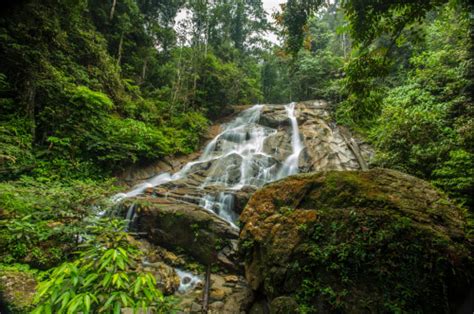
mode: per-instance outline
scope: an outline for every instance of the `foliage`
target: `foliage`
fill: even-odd
[[[465,89],[471,84],[468,78],[471,60],[469,54],[469,35],[464,31],[470,27],[466,14],[447,8],[426,29],[426,44],[429,49],[414,53],[409,60],[411,67],[405,80],[398,86],[391,89],[383,100],[384,104],[376,124],[370,131],[373,143],[379,150],[377,163],[386,167],[397,168],[423,178],[432,179],[435,184],[466,205],[472,208],[472,166],[470,162],[473,152],[467,140],[469,136],[466,132],[474,119],[471,107],[472,103]]]
[[[470,32],[469,3],[462,1],[390,1],[386,3],[352,0],[333,4],[323,4],[311,1],[307,2],[289,1],[277,20],[281,25],[285,44],[292,56],[291,62],[285,54],[272,58],[264,65],[262,78],[264,94],[269,99],[280,101],[321,98],[332,101],[332,107],[337,121],[350,127],[366,137],[377,150],[375,165],[397,169],[430,180],[460,202],[471,208],[473,191],[469,176],[472,169],[468,164],[473,153],[472,140],[474,120],[472,98],[468,91],[472,88],[472,43]]]
[[[339,33],[334,26],[342,22],[343,16],[334,4],[309,19],[305,28],[303,49],[293,52],[290,58],[283,50],[275,49],[273,55],[266,56],[264,65],[262,69],[262,89],[267,102],[286,102],[322,98],[331,101],[339,101],[342,96],[342,90],[340,82],[341,71],[343,67],[348,48],[347,38]],[[285,16],[289,16],[290,12],[285,12]]]
[[[59,173],[63,177],[68,177],[67,168],[75,168],[75,172],[96,173],[97,177],[106,176],[131,164],[159,158],[171,154],[188,153],[196,149],[206,123],[201,116],[216,117],[226,112],[227,105],[256,102],[260,97],[256,57],[245,56],[241,53],[254,51],[252,35],[266,29],[265,15],[260,2],[216,3],[209,7],[203,8],[184,1],[138,1],[114,2],[113,8],[104,1],[80,1],[70,5],[49,1],[9,4],[0,17],[0,31],[2,54],[0,81],[0,102],[3,108],[0,118],[0,140],[3,144],[0,153],[0,175],[13,179],[38,167]],[[177,37],[183,35],[173,29],[174,19],[179,9],[186,6],[196,13],[190,22],[193,40],[190,46],[177,46]],[[227,25],[240,20],[241,29],[232,30],[228,27],[218,40],[216,30],[223,26],[216,21],[220,16]],[[184,116],[196,119],[196,129],[177,128]],[[218,57],[212,52],[232,42],[228,47],[234,56],[226,60],[227,56]],[[196,38],[206,24],[213,38]],[[178,133],[178,141],[168,141],[169,133]],[[211,18],[212,23],[202,23]]]
[[[0,241],[1,253],[0,258],[3,263],[18,262],[28,263],[34,267],[43,269],[51,267],[68,258],[75,246],[79,235],[85,232],[85,227],[89,224],[84,219],[93,212],[92,208],[98,208],[107,206],[108,202],[104,196],[110,188],[110,182],[72,181],[68,183],[55,181],[45,184],[32,178],[25,177],[18,181],[0,183],[0,209],[2,207],[0,225]]]
[[[7,122],[0,120],[0,177],[9,178],[29,170],[34,166],[35,158],[32,149],[32,137],[30,131],[30,124],[27,119],[14,118]]]
[[[280,20],[284,27],[287,38],[286,44],[286,48],[294,57],[302,47],[304,43],[305,36],[304,32],[307,20],[315,10],[316,12],[323,1],[317,0],[302,1],[294,0],[288,0],[284,6],[284,11],[282,15],[277,15],[277,19]]]
[[[458,200],[464,205],[471,208],[474,206],[472,196],[474,189],[474,170],[472,166],[474,163],[474,155],[461,149],[457,150],[449,151],[449,158],[445,161],[433,171],[434,185],[439,187],[453,197]]]
[[[151,310],[155,313],[170,313],[172,307],[170,303],[156,287],[156,280],[152,274],[143,272],[138,268],[140,261],[139,256],[140,251],[128,241],[127,234],[124,230],[123,222],[115,221],[101,221],[90,228],[91,237],[81,244],[82,249],[77,260],[65,263],[51,271],[49,279],[39,284],[37,299],[38,306],[32,313],[72,313],[76,312],[89,313],[120,313],[123,308],[146,311]]]

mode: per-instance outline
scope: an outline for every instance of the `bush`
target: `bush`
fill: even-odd
[[[451,196],[459,201],[466,206],[471,208],[474,206],[472,196],[474,193],[474,156],[463,149],[451,151],[449,154],[449,158],[434,170],[433,175],[434,180],[433,181],[434,185],[444,190]]]
[[[11,179],[24,172],[32,169],[35,162],[35,158],[32,149],[33,138],[30,132],[31,126],[27,120],[18,118],[13,118],[7,122],[0,121],[0,178]]]
[[[144,312],[150,310],[154,313],[169,313],[172,309],[171,304],[156,287],[156,281],[152,274],[143,272],[138,269],[140,258],[140,251],[128,241],[128,236],[124,229],[123,221],[102,221],[91,228],[90,238],[81,246],[83,250],[76,261],[64,264],[52,270],[49,279],[40,283],[36,299],[38,306],[32,313],[74,313],[78,312],[87,313],[120,313],[123,308],[130,308],[135,311],[140,309]]]
[[[79,235],[84,233],[89,222],[83,219],[95,214],[94,210],[108,205],[108,201],[105,195],[111,190],[111,182],[76,181],[64,182],[55,181],[44,183],[24,176],[20,181],[0,183],[0,262],[7,263],[15,261],[29,264],[34,267],[44,269],[54,266],[68,258],[75,247]]]

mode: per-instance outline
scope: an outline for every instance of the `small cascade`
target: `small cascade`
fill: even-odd
[[[131,204],[128,209],[126,214],[126,218],[125,218],[127,226],[126,225],[125,231],[129,231],[133,221],[135,214],[135,204]]]
[[[179,292],[183,294],[193,289],[200,283],[202,283],[202,279],[198,276],[190,272],[178,268],[174,268],[180,280],[178,291]]]
[[[154,177],[147,181],[136,186],[130,191],[126,193],[119,193],[113,196],[112,199],[113,202],[118,202],[122,200],[123,199],[133,197],[141,194],[148,188],[152,188],[163,184],[172,181],[173,179],[169,173],[163,173]]]
[[[198,202],[201,207],[218,215],[235,227],[238,217],[234,210],[235,199],[233,193],[247,186],[260,187],[267,183],[298,172],[298,159],[303,147],[299,134],[297,121],[295,115],[295,102],[284,107],[291,123],[291,153],[283,162],[268,152],[265,146],[267,140],[277,133],[277,129],[259,124],[263,105],[256,105],[242,112],[232,121],[224,125],[222,132],[209,142],[203,150],[202,155],[196,160],[188,163],[180,170],[174,174],[162,173],[136,186],[127,193],[119,193],[112,200],[117,201],[142,194],[147,189],[184,179],[193,174],[205,173],[203,179],[197,189],[202,191]],[[278,151],[277,146],[274,151]]]
[[[206,194],[201,200],[199,205],[205,209],[209,211],[213,212],[217,214],[226,220],[230,222],[233,226],[237,228],[234,223],[238,219],[238,215],[233,211],[234,207],[234,195],[230,193],[220,192],[216,197],[210,194]]]
[[[292,154],[285,160],[279,173],[277,178],[281,178],[298,173],[299,169],[299,165],[298,164],[299,160],[299,156],[304,147],[303,146],[300,138],[298,125],[296,117],[294,112],[296,103],[293,102],[288,105],[284,106],[290,120],[292,133],[291,138]]]

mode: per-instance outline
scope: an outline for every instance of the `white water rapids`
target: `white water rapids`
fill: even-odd
[[[224,187],[227,192],[222,192],[203,195],[199,203],[201,207],[220,216],[234,226],[239,216],[233,211],[234,203],[234,196],[232,192],[247,186],[259,187],[265,184],[298,172],[298,164],[299,156],[304,147],[301,141],[295,111],[295,103],[290,103],[284,107],[291,123],[291,153],[282,163],[264,151],[264,144],[268,137],[276,133],[275,129],[258,124],[261,116],[263,105],[256,105],[240,113],[234,120],[223,126],[223,131],[207,144],[200,158],[187,164],[180,170],[174,174],[162,173],[136,186],[128,192],[115,195],[113,199],[117,202],[125,198],[133,197],[142,194],[148,187],[154,187],[185,178],[199,169],[204,165],[210,165],[210,170],[199,188],[204,189],[213,185]],[[127,214],[127,219],[131,220],[133,215],[133,205]]]

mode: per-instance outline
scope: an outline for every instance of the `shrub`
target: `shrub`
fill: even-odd
[[[68,262],[52,270],[49,279],[40,283],[36,299],[37,307],[32,313],[74,313],[78,312],[87,313],[120,313],[122,308],[140,309],[145,312],[151,310],[155,313],[168,313],[173,310],[171,303],[156,287],[156,281],[152,274],[143,272],[138,269],[140,251],[130,243],[122,221],[101,221],[95,226],[91,227],[91,236],[82,246],[82,250],[77,260],[73,262]]]

